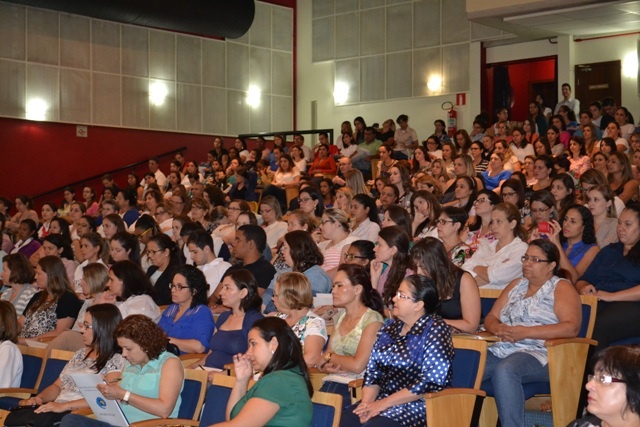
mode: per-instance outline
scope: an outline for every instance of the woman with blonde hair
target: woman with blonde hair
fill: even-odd
[[[615,196],[608,185],[595,185],[589,189],[587,193],[586,204],[593,216],[596,235],[596,240],[598,245],[601,249],[611,243],[619,242],[616,229],[618,221],[616,208],[614,200]]]
[[[367,188],[361,171],[356,169],[352,169],[345,174],[345,178],[346,186],[351,189],[354,195],[361,194],[365,194],[370,196],[371,194]]]
[[[191,199],[191,208],[190,215],[193,220],[199,222],[210,235],[215,229],[214,224],[210,220],[211,205],[203,198],[197,198]]]
[[[336,192],[335,207],[349,214],[351,203],[352,198],[353,200],[353,191],[347,186],[337,189]]]
[[[260,211],[263,221],[262,225],[267,236],[267,246],[274,252],[276,252],[278,240],[287,233],[287,224],[282,218],[281,206],[278,200],[273,196],[265,196],[260,202]]]
[[[81,283],[84,302],[78,313],[78,315],[71,330],[65,331],[49,343],[48,348],[69,351],[77,351],[83,347],[82,330],[82,325],[88,308],[94,305],[105,303],[115,304],[115,298],[113,295],[104,293],[109,277],[109,272],[105,265],[98,263],[92,263],[83,268],[84,276]]]
[[[349,244],[359,239],[350,235],[350,225],[349,218],[346,213],[338,209],[326,209],[322,216],[321,229],[322,235],[326,240],[320,243],[318,246],[324,257],[324,262],[322,265],[323,270],[332,278],[340,262],[347,250]]]
[[[443,193],[440,184],[433,176],[425,174],[417,178],[414,185],[416,191],[427,191],[433,194],[438,199],[442,198]]]
[[[313,299],[310,280],[301,272],[288,272],[281,275],[277,278],[273,295],[273,300],[278,312],[278,317],[286,321],[302,344],[304,359],[308,366],[314,366],[322,360],[321,352],[328,338],[324,319],[314,313],[311,309],[313,305]]]

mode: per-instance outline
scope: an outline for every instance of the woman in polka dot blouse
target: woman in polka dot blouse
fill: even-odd
[[[341,426],[392,427],[406,426],[404,427],[422,426],[426,424],[425,403],[421,396],[425,393],[439,391],[450,385],[452,372],[453,346],[448,326],[436,313],[439,302],[438,294],[435,283],[428,277],[412,274],[403,280],[393,300],[393,318],[382,327],[375,342],[365,375],[362,401],[346,409],[342,415]]]

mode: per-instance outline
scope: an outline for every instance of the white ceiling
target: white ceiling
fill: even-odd
[[[547,2],[536,10],[530,10],[523,12],[496,9],[493,13],[483,13],[484,16],[468,16],[471,21],[495,28],[514,35],[517,41],[528,40],[533,40],[563,35],[571,35],[577,38],[602,35],[626,33],[640,31],[640,1],[620,1],[602,0],[578,6],[563,7],[562,0]]]

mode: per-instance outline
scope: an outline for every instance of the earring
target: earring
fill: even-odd
[[[273,350],[271,350],[271,354],[274,355],[275,351]]]

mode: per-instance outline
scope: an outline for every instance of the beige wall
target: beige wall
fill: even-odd
[[[317,128],[332,128],[339,132],[340,123],[345,120],[352,120],[357,116],[363,116],[368,123],[381,123],[388,118],[396,118],[401,112],[410,116],[410,126],[416,129],[420,139],[425,139],[433,130],[433,120],[438,118],[445,119],[447,114],[441,110],[441,104],[446,101],[455,101],[454,95],[439,96],[341,106],[335,106],[333,100],[334,62],[313,63],[311,57],[311,2],[299,2],[297,16],[298,21],[297,94],[297,128],[302,129],[310,128],[312,122],[311,111],[312,100],[317,102]],[[559,45],[545,40],[488,48],[486,54],[487,63],[491,63],[558,55],[559,79],[572,79],[574,64],[601,62],[624,58],[636,52],[637,34],[620,37],[574,42],[567,36],[563,41],[563,48],[559,50]],[[458,128],[470,128],[474,117],[480,110],[480,43],[474,42],[471,49],[470,60],[470,90],[467,94],[467,106],[458,108],[459,116]],[[636,118],[640,118],[640,102],[638,95],[636,74],[632,77],[622,77],[622,99],[621,104],[629,108]],[[567,58],[563,52],[569,52],[574,58]]]

